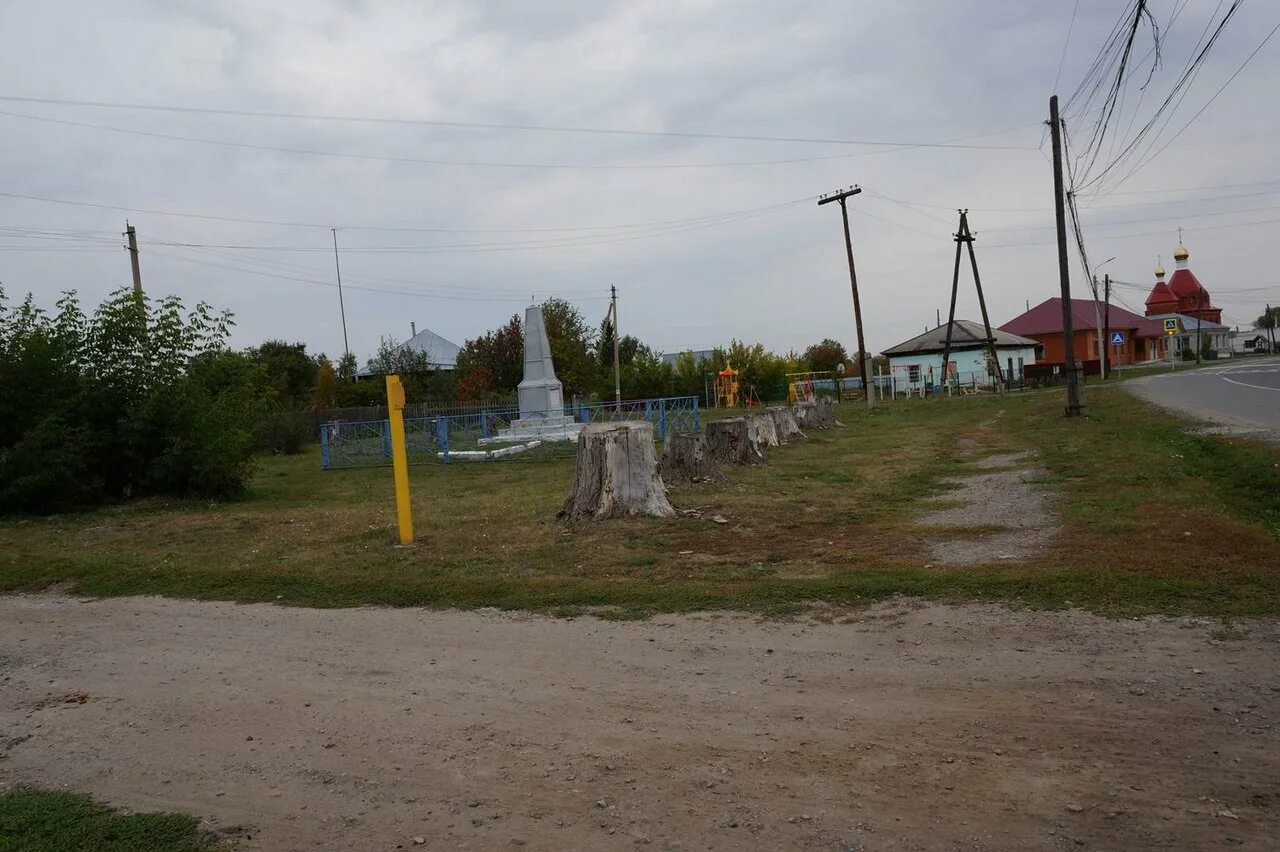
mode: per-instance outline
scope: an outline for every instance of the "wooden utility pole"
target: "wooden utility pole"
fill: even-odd
[[[331,228],[333,239],[336,277],[340,306],[340,310],[344,342],[344,356],[350,356],[350,351],[348,341],[347,328],[345,318],[345,308],[343,296],[341,276],[339,260],[338,243],[336,236],[336,228]],[[352,382],[356,382],[356,376],[353,374]]]
[[[874,396],[871,392],[867,368],[868,356],[865,345],[859,294],[846,205],[846,198],[862,193],[860,187],[852,186],[845,190],[822,196],[818,202],[819,206],[833,202],[840,204],[851,284],[858,346],[859,368],[863,391],[868,408],[874,408]]]
[[[616,286],[611,286],[611,313],[613,361],[615,385],[615,408],[620,411],[620,372],[619,349],[619,336]]]
[[[1102,351],[1102,375],[1104,379],[1110,374],[1109,352],[1111,347],[1110,340],[1111,331],[1109,323],[1109,303],[1111,287],[1110,274],[1104,274],[1104,299],[1103,332],[1104,347]]]
[[[950,303],[950,310],[945,339],[942,364],[942,383],[945,385],[949,378],[947,366],[949,361],[954,327],[961,250],[967,246],[985,332],[985,340],[994,371],[995,388],[997,392],[1003,391],[1004,379],[986,306],[973,244],[975,238],[970,231],[967,219],[967,210],[961,210],[958,230],[954,237],[957,247],[953,275],[953,284]]]
[[[1067,417],[1082,416],[1084,411],[1079,385],[1079,375],[1075,359],[1073,340],[1073,328],[1066,226],[1061,132],[1062,124],[1059,115],[1057,94],[1050,97],[1050,121],[1052,144],[1055,212],[1064,336],[1064,367],[1067,389],[1067,401],[1065,413]]]
[[[132,272],[133,292],[136,297],[142,297],[142,288],[139,255],[135,227],[126,220],[126,230],[124,235],[127,237],[131,263]]]
[[[1202,288],[1197,294],[1196,302],[1197,306],[1196,351],[1196,363],[1200,365],[1202,351],[1201,336],[1202,318],[1204,303],[1203,295],[1204,291]]]

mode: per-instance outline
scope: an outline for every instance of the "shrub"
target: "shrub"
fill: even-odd
[[[11,309],[0,290],[0,409],[7,413],[0,421],[0,511],[44,513],[144,495],[227,497],[242,491],[250,475],[255,423],[263,408],[262,371],[243,357],[224,350],[231,319],[228,313],[214,314],[203,302],[188,314],[173,296],[154,305],[124,289],[113,293],[90,317],[82,311],[73,292],[64,295],[52,316],[36,307],[31,297]]]

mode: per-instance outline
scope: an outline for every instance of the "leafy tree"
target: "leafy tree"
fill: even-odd
[[[279,407],[294,409],[306,407],[311,400],[317,377],[318,363],[307,355],[305,343],[289,343],[279,340],[268,340],[256,347],[250,348],[247,353],[251,360],[263,366],[268,383],[275,391]]]
[[[336,404],[338,381],[336,372],[331,362],[322,354],[318,358],[319,364],[313,406],[316,410],[325,410],[334,408]]]
[[[465,399],[476,400],[514,396],[517,387],[523,376],[523,329],[520,317],[513,315],[505,325],[482,336],[465,342],[457,358],[459,393],[467,393]]]
[[[0,409],[7,413],[0,421],[0,512],[50,512],[89,504],[149,495],[227,497],[242,490],[252,469],[255,429],[262,412],[266,380],[260,365],[225,349],[232,315],[214,312],[203,302],[188,314],[175,296],[152,303],[124,288],[114,293],[88,317],[73,293],[63,294],[52,317],[36,306],[31,296],[11,309],[0,291]]]
[[[800,358],[811,371],[833,371],[837,364],[848,363],[849,357],[844,346],[837,341],[828,338],[807,348]]]
[[[350,383],[355,381],[358,373],[358,361],[353,353],[347,352],[339,359],[336,370],[339,381]]]
[[[557,377],[563,385],[566,400],[575,394],[588,395],[596,389],[601,369],[596,354],[596,333],[587,323],[578,309],[564,299],[550,298],[542,303],[542,313]]]

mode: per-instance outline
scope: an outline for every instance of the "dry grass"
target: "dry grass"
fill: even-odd
[[[217,505],[147,502],[84,514],[0,522],[0,589],[31,590],[70,581],[78,594],[99,595],[142,593],[322,605],[380,604],[547,609],[568,612],[589,608],[626,615],[709,608],[782,611],[817,600],[851,604],[901,593],[960,599],[1018,599],[1040,607],[1073,603],[1114,612],[1185,611],[1241,615],[1280,611],[1276,544],[1280,522],[1280,470],[1274,450],[1247,440],[1185,434],[1184,426],[1112,388],[1091,391],[1088,422],[1064,422],[1058,393],[898,403],[871,414],[851,404],[839,412],[848,429],[812,432],[808,440],[771,451],[767,467],[731,470],[727,485],[672,488],[673,504],[703,516],[569,526],[554,517],[572,478],[572,460],[416,467],[411,471],[418,545],[395,548],[390,470],[321,471],[317,453],[264,460],[249,499]],[[1035,449],[1062,526],[1046,552],[1029,563],[928,569],[930,546],[945,538],[991,534],[993,527],[927,529],[915,523],[948,489],[943,478],[979,472],[984,456]]]

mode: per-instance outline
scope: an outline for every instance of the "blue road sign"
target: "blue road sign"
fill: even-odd
[[[1111,333],[1110,341],[1112,345],[1123,345],[1125,342],[1125,333],[1122,331],[1115,331]]]

